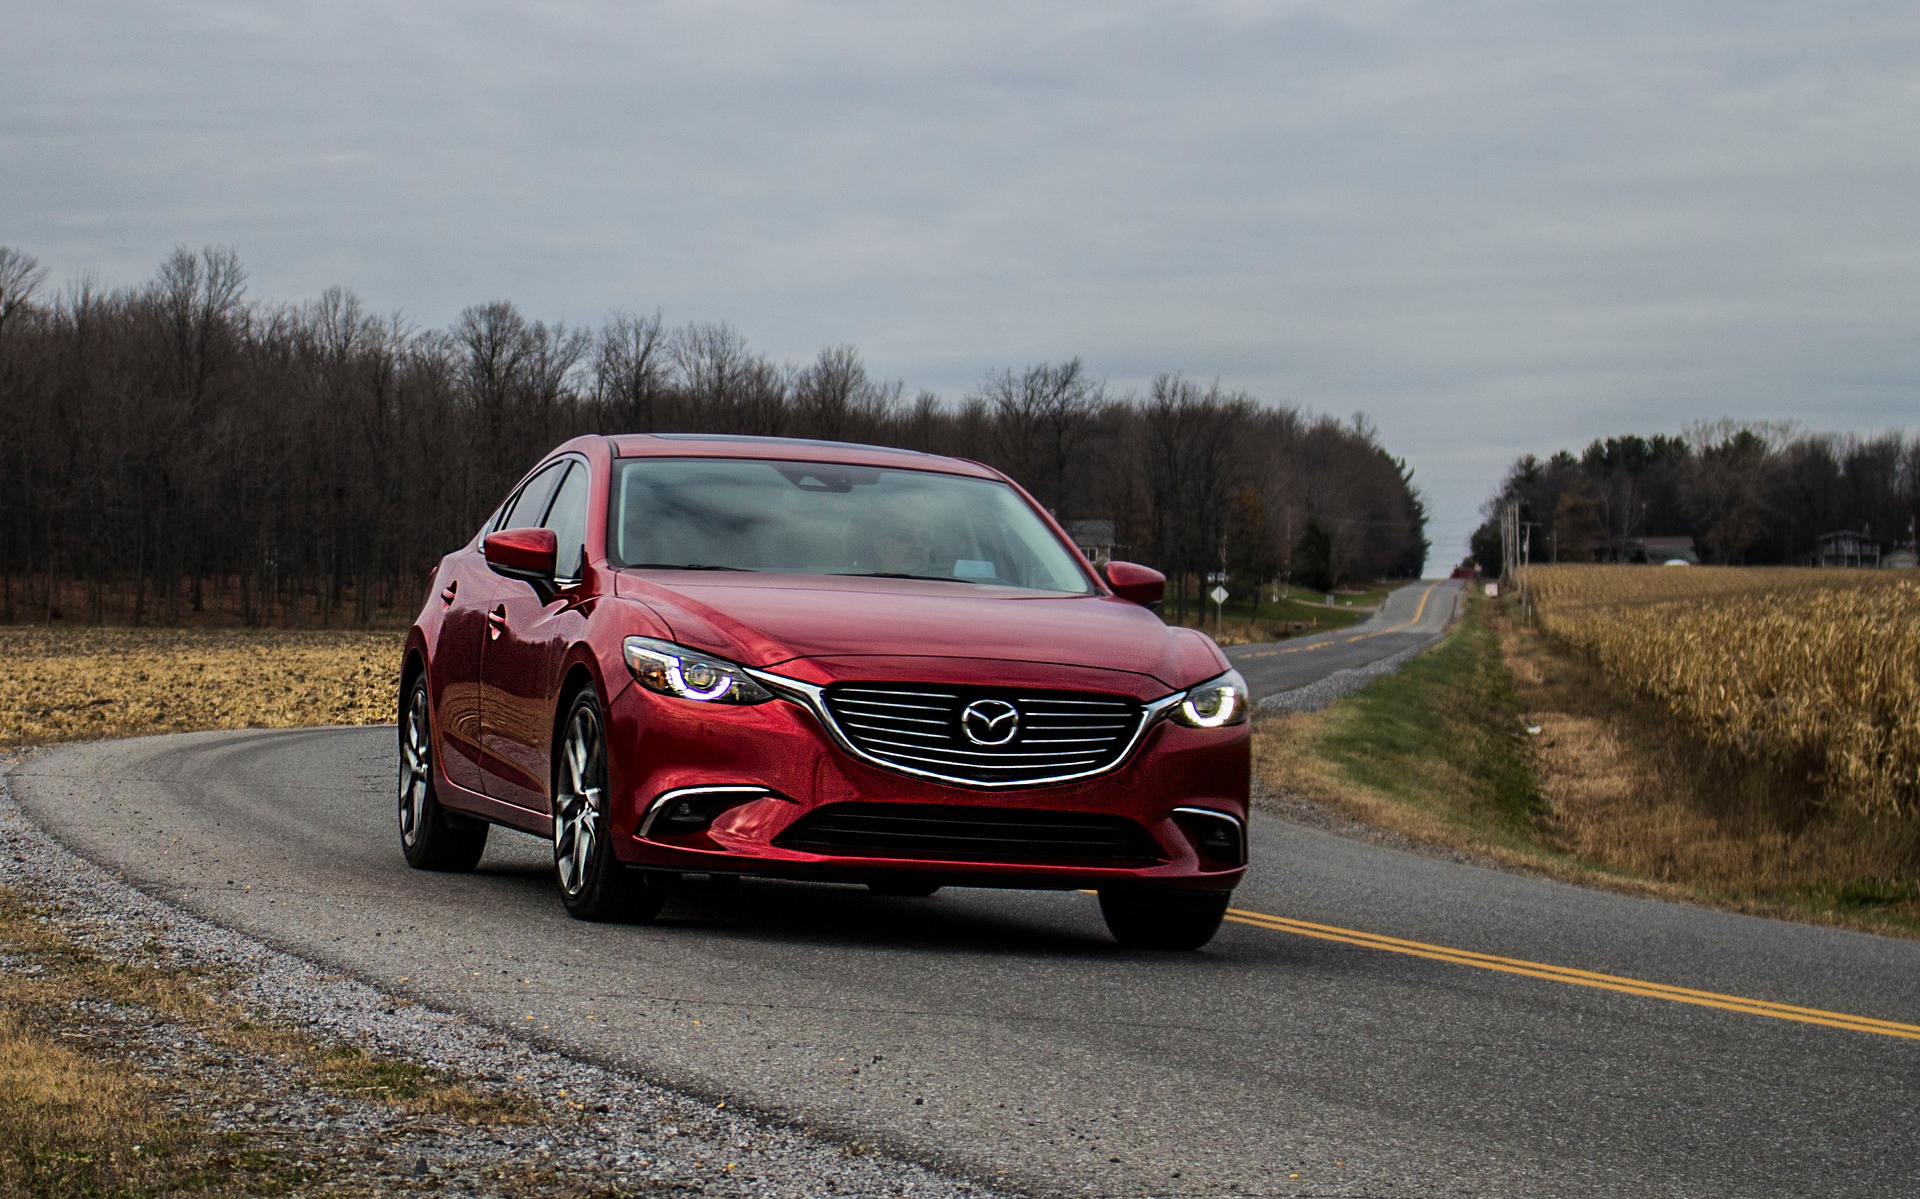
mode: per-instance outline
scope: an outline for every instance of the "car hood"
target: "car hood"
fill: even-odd
[[[878,657],[1017,661],[1110,670],[1151,677],[1171,688],[1188,687],[1229,668],[1211,640],[1191,630],[1169,628],[1152,611],[1112,596],[1079,596],[955,582],[789,575],[715,575],[702,572],[622,571],[616,593],[647,605],[668,625],[675,641],[765,669],[798,659]]]

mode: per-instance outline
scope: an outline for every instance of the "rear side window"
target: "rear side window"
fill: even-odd
[[[589,478],[586,466],[576,461],[560,486],[543,525],[555,532],[557,544],[556,577],[560,579],[578,579],[583,565]]]
[[[570,460],[562,460],[549,466],[530,479],[507,509],[494,531],[538,527],[542,525],[554,494],[571,464]]]

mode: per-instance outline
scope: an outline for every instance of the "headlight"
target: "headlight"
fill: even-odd
[[[1250,692],[1245,681],[1237,671],[1230,670],[1221,676],[1192,688],[1175,708],[1171,717],[1178,723],[1195,728],[1214,728],[1245,723],[1250,705]]]
[[[743,704],[757,704],[772,699],[774,695],[748,676],[741,666],[671,643],[632,635],[624,640],[624,658],[633,676],[642,686],[657,693],[700,702]]]

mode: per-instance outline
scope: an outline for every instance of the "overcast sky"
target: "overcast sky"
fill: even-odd
[[[759,352],[800,363],[828,344],[857,344],[875,373],[957,398],[990,370],[1076,356],[1121,392],[1171,369],[1323,413],[1367,412],[1389,450],[1411,460],[1434,515],[1434,570],[1459,558],[1481,503],[1510,459],[1621,432],[1675,432],[1698,418],[1793,419],[1815,429],[1869,431],[1920,426],[1920,9],[1912,3],[1283,3],[842,5],[578,3],[0,3],[0,241],[36,255],[61,284],[85,273],[108,287],[144,281],[174,245],[237,248],[256,300],[303,300],[334,284],[436,327],[471,303],[510,298],[536,318],[593,324],[616,308],[736,324]]]

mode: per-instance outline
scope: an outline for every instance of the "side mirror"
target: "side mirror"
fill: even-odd
[[[492,533],[483,540],[483,555],[489,567],[498,574],[532,583],[538,587],[553,588],[557,559],[557,538],[554,530],[543,528],[520,528]]]
[[[1118,597],[1145,606],[1150,606],[1160,602],[1164,595],[1166,577],[1161,572],[1145,566],[1122,561],[1111,561],[1105,567],[1106,582]]]

